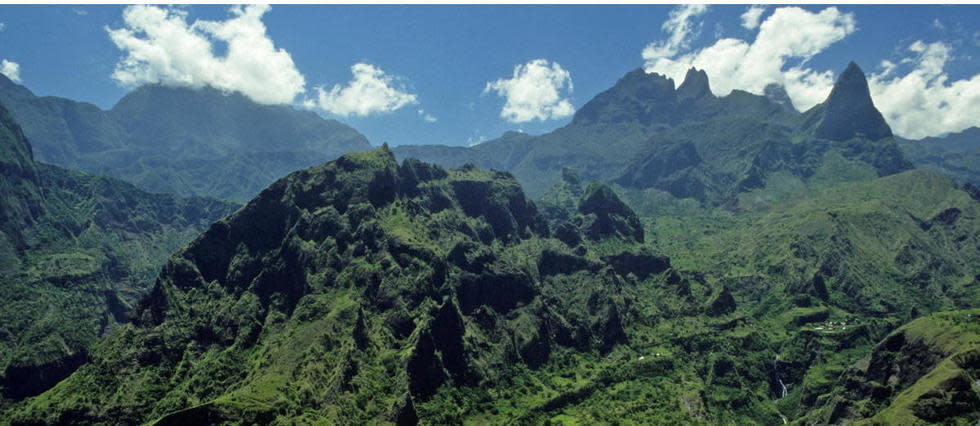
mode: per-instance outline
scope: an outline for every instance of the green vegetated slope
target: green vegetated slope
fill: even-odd
[[[343,156],[339,160],[293,174],[271,186],[236,214],[218,223],[171,259],[153,291],[134,312],[135,320],[95,346],[90,364],[17,412],[15,420],[185,423],[221,419],[295,422],[406,420],[450,421],[491,409],[478,405],[459,413],[450,391],[484,392],[480,388],[512,379],[531,366],[537,368],[564,354],[607,354],[626,340],[627,286],[654,278],[670,267],[666,259],[641,250],[635,237],[643,232],[636,217],[607,190],[595,189],[591,203],[599,206],[620,205],[615,213],[582,213],[575,222],[590,239],[573,247],[550,237],[549,225],[509,174],[466,168],[446,170],[411,159],[399,165],[387,149]],[[524,403],[536,403],[516,392],[511,397]],[[530,411],[502,412],[500,420]],[[482,399],[466,398],[473,405]]]
[[[901,323],[922,313],[977,305],[978,203],[947,178],[918,170],[822,190],[812,197],[733,220],[733,226],[693,240],[690,251],[666,243],[656,223],[641,220],[607,185],[581,183],[569,172],[559,194],[581,194],[573,210],[551,207],[539,212],[510,174],[467,167],[447,170],[410,159],[398,164],[387,149],[349,155],[281,179],[237,213],[217,223],[170,259],[151,294],[133,311],[134,319],[95,345],[89,363],[49,391],[15,407],[8,415],[13,423],[56,422],[181,424],[209,422],[308,423],[544,423],[587,424],[620,422],[769,424],[819,417],[856,364]],[[881,404],[861,416],[886,415],[902,406]],[[942,344],[970,344],[958,333]],[[952,412],[938,422],[971,415]],[[682,267],[664,254],[687,258]]]
[[[0,271],[0,405],[42,392],[64,378],[85,361],[88,345],[125,319],[126,311],[150,286],[164,261],[174,249],[190,240],[212,222],[232,211],[236,206],[225,202],[200,198],[182,199],[167,195],[145,193],[116,179],[88,175],[34,162],[29,144],[18,125],[14,123],[6,109],[0,106]]]
[[[287,106],[259,105],[237,92],[225,93],[210,88],[194,89],[147,85],[130,92],[107,112],[93,105],[55,97],[38,97],[25,88],[0,75],[0,102],[7,106],[34,146],[35,154],[40,161],[87,172],[114,176],[132,183],[145,190],[187,196],[207,196],[243,202],[248,200],[275,180],[293,171],[333,159],[346,152],[369,149],[370,145],[364,136],[353,129],[334,120],[326,120],[309,111],[299,111]]]
[[[728,290],[731,296],[717,299],[736,306],[734,315],[766,343],[734,354],[735,359],[769,356],[769,365],[741,366],[743,370],[757,369],[769,373],[772,406],[788,420],[804,418],[817,423],[827,422],[829,417],[813,417],[812,410],[826,410],[824,400],[840,391],[834,387],[847,368],[869,354],[870,346],[906,320],[930,312],[975,308],[980,300],[980,225],[977,221],[980,204],[975,196],[948,178],[931,172],[915,170],[870,180],[844,183],[808,191],[805,196],[786,200],[763,211],[741,211],[738,215],[721,209],[709,210],[676,206],[655,218],[644,217],[648,240],[671,259],[673,267],[691,273]],[[561,187],[541,199],[546,204],[550,195],[582,193],[573,176],[567,176]],[[964,421],[975,418],[953,411],[946,418],[935,414],[931,422]],[[879,403],[863,412],[868,418],[889,406]],[[954,334],[949,338],[965,345],[970,342]],[[909,382],[889,389],[896,393],[903,391]],[[956,314],[951,322],[973,318]],[[751,382],[740,382],[735,388],[751,387]],[[839,414],[832,422],[847,420]]]
[[[958,424],[975,424],[980,418],[980,394],[977,382],[980,378],[980,308],[962,311],[938,313],[920,318],[896,330],[874,348],[869,357],[864,358],[846,371],[831,393],[817,401],[817,408],[806,419],[808,423],[836,423],[849,422],[875,424],[922,424],[935,423]]]
[[[980,187],[980,128],[973,127],[960,132],[951,134],[941,138],[935,137],[926,138],[919,140],[909,140],[899,139],[899,145],[908,159],[918,167],[936,171],[950,176],[958,181]]]

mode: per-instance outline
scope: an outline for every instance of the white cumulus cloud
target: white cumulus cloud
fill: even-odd
[[[909,138],[919,138],[960,131],[973,126],[980,126],[980,73],[970,78],[951,82],[944,70],[952,55],[952,48],[947,44],[940,42],[928,43],[916,41],[907,47],[911,55],[900,61],[911,68],[905,75],[896,75],[896,69],[900,66],[886,60],[881,64],[882,71],[869,76],[869,85],[876,105],[896,134]]]
[[[316,105],[328,112],[343,116],[366,116],[377,113],[385,113],[397,110],[407,105],[417,103],[417,95],[409,93],[402,87],[396,87],[395,78],[373,65],[364,63],[357,63],[351,67],[352,79],[346,86],[335,85],[328,92],[321,87],[317,87],[317,94]]]
[[[832,6],[815,13],[796,7],[779,7],[758,25],[759,30],[753,40],[722,38],[703,48],[689,50],[690,31],[686,31],[688,41],[676,41],[677,16],[698,16],[687,12],[687,6],[678,7],[664,26],[666,39],[652,43],[642,52],[646,71],[664,74],[679,84],[691,66],[702,69],[709,75],[712,91],[722,97],[736,88],[761,95],[765,86],[771,83],[783,85],[796,108],[803,111],[825,100],[833,86],[836,71],[815,69],[807,64],[810,59],[857,30],[857,21],[852,13],[843,13]],[[875,103],[897,135],[910,138],[939,135],[980,125],[980,74],[964,80],[950,81],[943,69],[952,56],[950,44],[917,42],[908,46],[909,56],[896,61],[884,60],[878,65],[881,71],[869,76],[869,86]],[[751,8],[742,15],[743,27],[753,19]],[[688,22],[683,27],[693,28],[695,24]],[[662,46],[677,46],[668,50]]]
[[[508,79],[499,79],[486,84],[484,93],[493,92],[507,100],[499,115],[509,122],[518,123],[534,120],[561,119],[571,115],[576,111],[566,96],[573,91],[573,85],[570,73],[558,63],[542,59],[536,59],[529,62],[515,66],[512,77]]]
[[[198,88],[206,86],[228,91],[238,91],[257,102],[267,104],[291,103],[297,95],[304,92],[305,80],[294,64],[290,54],[283,49],[277,48],[267,34],[262,17],[270,8],[264,5],[234,6],[230,8],[230,17],[223,21],[197,20],[190,24],[185,10],[146,5],[127,7],[123,13],[124,28],[107,29],[112,42],[126,54],[117,64],[112,76],[119,83],[128,87],[149,83]],[[219,41],[227,46],[225,55],[215,55],[215,45]]]
[[[747,29],[754,29],[758,28],[762,16],[766,9],[764,6],[754,5],[747,9],[741,16],[742,26]]]
[[[21,83],[20,72],[20,65],[16,62],[4,59],[0,63],[0,74],[4,75],[11,80],[17,83]]]
[[[686,53],[664,52],[650,48],[663,42],[652,43],[642,52],[647,72],[657,72],[672,78],[678,83],[682,81],[687,69],[693,66],[706,71],[710,79],[713,92],[719,95],[726,95],[736,88],[761,95],[765,86],[771,83],[783,84],[796,108],[806,109],[824,100],[833,85],[833,73],[829,71],[819,71],[806,67],[807,60],[856,30],[856,20],[852,14],[844,13],[833,7],[814,13],[798,7],[784,7],[777,9],[759,25],[759,30],[753,42],[732,38],[724,38],[707,47]]]

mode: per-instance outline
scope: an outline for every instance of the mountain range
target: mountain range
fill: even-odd
[[[60,188],[94,180],[129,190],[78,196],[73,206],[127,199],[136,212],[112,216],[113,209],[95,210],[88,223],[111,223],[87,234],[98,241],[123,231],[142,244],[160,235],[182,235],[165,248],[171,258],[153,257],[155,282],[141,280],[119,304],[84,306],[87,295],[123,292],[113,285],[138,280],[117,275],[91,285],[72,285],[50,300],[74,300],[78,316],[107,319],[74,353],[85,352],[53,379],[22,381],[0,409],[10,424],[215,424],[219,423],[572,424],[652,423],[675,424],[972,424],[980,419],[980,329],[980,189],[916,164],[949,164],[933,155],[906,156],[909,147],[944,141],[905,141],[895,137],[872,100],[864,73],[853,62],[840,74],[828,99],[807,111],[795,112],[780,86],[770,86],[762,96],[740,91],[714,97],[706,73],[692,68],[678,87],[670,78],[636,69],[582,107],[567,126],[538,137],[515,132],[473,147],[403,146],[354,153],[280,177],[240,208],[215,200],[146,194],[114,179],[71,172],[33,161],[30,146],[8,116],[4,149],[3,229],[13,250],[3,263],[16,271],[47,271],[49,266],[26,268],[45,244],[24,232],[51,200],[31,196],[52,184],[35,177],[61,171]],[[62,282],[19,273],[3,275],[5,308],[22,293],[47,291]],[[59,259],[80,257],[89,239],[46,232],[55,241],[73,241]],[[35,325],[42,308],[14,309],[3,314],[12,321]],[[19,356],[49,370],[43,344]],[[202,157],[214,154],[204,137],[199,145],[179,147]],[[120,244],[102,243],[108,259],[125,257]],[[969,131],[943,139],[970,150]],[[180,207],[142,211],[151,198]],[[229,107],[196,98],[214,116]],[[34,344],[55,332],[42,330],[25,342]],[[82,270],[87,263],[71,260],[55,264]],[[185,97],[232,96],[204,90]],[[203,202],[199,215],[178,212]]]
[[[768,179],[785,174],[805,182],[817,178],[830,157],[843,167],[863,169],[852,172],[882,176],[913,168],[901,152],[881,114],[874,107],[863,72],[853,62],[843,71],[828,100],[800,114],[772,95],[768,97],[737,90],[722,98],[712,95],[706,73],[691,68],[680,87],[667,77],[638,70],[628,73],[612,87],[580,107],[569,125],[547,134],[533,137],[510,134],[474,147],[449,149],[437,146],[403,146],[395,148],[396,155],[413,157],[450,167],[466,163],[513,172],[532,196],[539,196],[558,181],[562,169],[568,167],[580,173],[583,179],[615,183],[627,188],[665,192],[678,199],[690,198],[704,204],[736,207],[739,194],[766,186]]]
[[[132,183],[146,191],[171,193],[182,196],[206,196],[239,202],[247,201],[276,179],[292,171],[333,159],[346,152],[369,149],[370,145],[365,137],[352,128],[333,120],[326,120],[309,111],[298,111],[290,107],[261,105],[236,92],[226,93],[208,88],[198,90],[154,85],[143,86],[130,92],[106,112],[91,104],[55,97],[42,97],[0,75],[0,101],[22,127],[40,161],[91,173],[110,175]]]

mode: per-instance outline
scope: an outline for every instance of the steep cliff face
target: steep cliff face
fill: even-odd
[[[864,420],[877,424],[971,423],[980,419],[980,392],[976,385],[980,372],[980,310],[975,309],[930,315],[916,320],[898,329],[873,348],[869,357],[849,369],[838,382],[836,391],[818,402],[818,407],[807,423],[841,423]]]
[[[864,72],[852,61],[838,78],[828,98],[821,106],[823,110],[823,118],[816,131],[817,136],[827,139],[841,141],[857,137],[862,137],[872,140],[877,140],[893,136],[891,131],[880,112],[874,106]]]
[[[0,104],[0,225],[0,272],[14,260],[16,250],[23,248],[26,243],[23,230],[41,214],[43,200],[40,193],[36,190],[39,181],[37,168],[34,162],[30,146],[27,142],[19,125],[14,122],[5,108]]]
[[[34,161],[30,144],[6,110],[0,105],[0,319],[0,404],[41,393],[69,375],[87,359],[87,347],[101,335],[125,319],[126,310],[152,283],[152,277],[170,253],[208,225],[235,208],[232,204],[201,198],[185,199],[159,194],[148,194],[115,179],[85,175]]]

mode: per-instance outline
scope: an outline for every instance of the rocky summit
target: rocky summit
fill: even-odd
[[[823,110],[823,118],[816,131],[817,136],[828,139],[841,141],[860,136],[873,140],[877,140],[893,136],[891,131],[880,112],[876,109],[872,100],[864,72],[854,62],[850,62],[847,67],[838,77],[829,97],[821,106]]]

